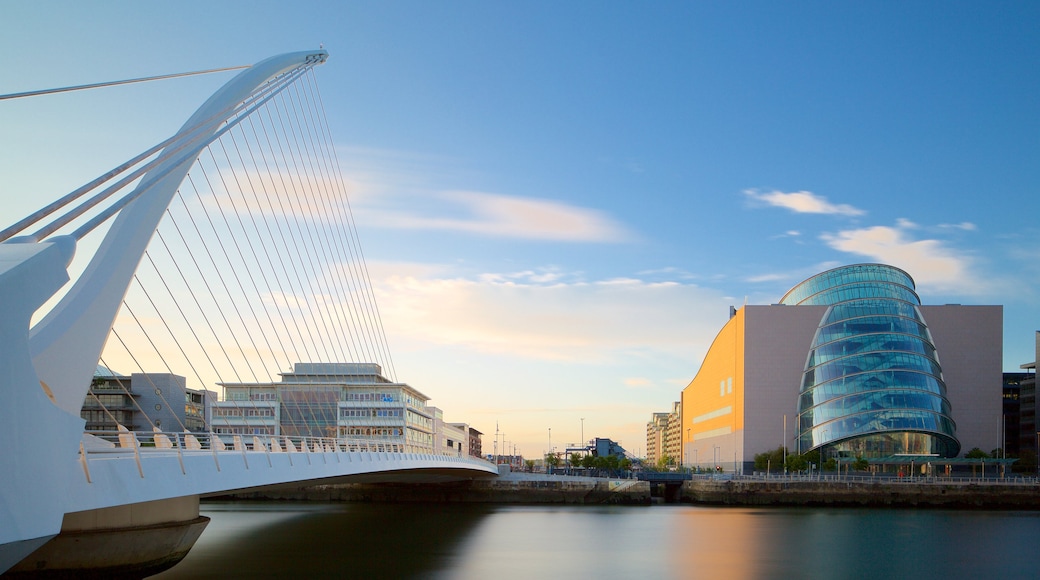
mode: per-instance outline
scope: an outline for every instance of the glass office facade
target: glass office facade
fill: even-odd
[[[781,304],[829,306],[814,337],[803,374],[798,407],[798,444],[800,453],[819,448],[823,457],[882,457],[899,454],[935,454],[946,457],[956,457],[960,449],[938,357],[919,307],[920,302],[911,277],[898,268],[877,264],[859,264],[826,271],[803,282],[784,295]]]

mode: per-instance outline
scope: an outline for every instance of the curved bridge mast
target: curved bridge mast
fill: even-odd
[[[251,99],[262,99],[265,91],[272,95],[311,67],[326,61],[326,51],[309,51],[281,55],[262,61],[237,75],[207,100],[167,144],[158,158],[163,160],[141,177],[138,187],[99,219],[115,216],[110,229],[82,276],[52,311],[29,331],[31,315],[69,280],[67,270],[80,235],[47,237],[53,230],[4,241],[0,247],[0,368],[0,447],[4,464],[0,472],[0,571],[4,571],[59,532],[69,501],[70,481],[83,475],[76,458],[84,424],[79,412],[107,337],[138,264],[166,208],[201,150],[246,113],[240,106]],[[83,235],[98,224],[91,222]],[[31,223],[44,216],[30,216]]]

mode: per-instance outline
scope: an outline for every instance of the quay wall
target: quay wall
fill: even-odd
[[[922,507],[988,509],[1040,509],[1040,483],[1014,483],[991,481],[944,481],[940,482],[862,481],[798,481],[694,480],[683,483],[680,495],[681,502],[710,505],[777,506],[853,506],[876,507]]]
[[[539,504],[602,504],[647,505],[651,503],[650,485],[636,480],[556,477],[544,476],[540,478],[503,478],[432,484],[341,484],[272,489],[238,493],[224,497],[228,499],[345,502],[415,502],[460,503]]]

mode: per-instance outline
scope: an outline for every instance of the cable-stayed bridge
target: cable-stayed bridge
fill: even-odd
[[[328,55],[321,50],[276,56],[245,69],[210,97],[176,134],[0,232],[0,463],[0,571],[10,569],[62,531],[154,530],[172,522],[188,525],[197,538],[198,496],[294,483],[443,481],[497,475],[495,466],[475,458],[433,454],[426,429],[410,430],[407,410],[380,420],[384,426],[344,431],[337,408],[316,400],[299,402],[278,418],[290,434],[276,432],[263,418],[215,433],[216,417],[205,432],[150,419],[150,409],[135,409],[148,425],[103,436],[85,434],[80,412],[99,364],[146,376],[155,372],[182,375],[201,388],[221,384],[274,384],[281,370],[295,363],[373,363],[389,373],[388,384],[398,384],[313,71]],[[122,412],[94,395],[95,403],[117,424]],[[238,417],[251,417],[257,406],[243,399]],[[165,400],[156,409],[185,403]],[[338,378],[326,377],[333,391]]]

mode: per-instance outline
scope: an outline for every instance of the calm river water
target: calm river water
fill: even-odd
[[[688,505],[622,506],[516,506],[397,504],[211,503],[201,508],[212,520],[196,546],[178,566],[153,578],[241,578],[250,577],[341,578],[461,578],[468,579],[601,578],[1034,578],[1040,576],[1036,545],[1040,537],[1040,512],[692,507]]]

